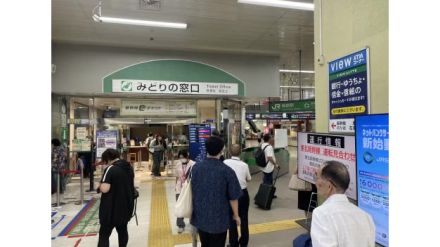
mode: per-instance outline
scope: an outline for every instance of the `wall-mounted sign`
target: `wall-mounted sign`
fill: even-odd
[[[168,81],[142,80],[131,80],[112,79],[112,92],[123,93],[133,93],[156,94],[166,94],[201,95],[238,95],[238,84],[232,83],[223,83],[201,82],[190,82]]]
[[[314,99],[312,100],[305,100],[289,101],[285,101],[269,102],[269,112],[314,112],[315,110],[315,103]]]
[[[346,192],[347,196],[355,200],[357,199],[356,188],[356,165],[355,142],[354,136],[349,136],[335,135],[312,133],[298,132],[297,141],[298,139],[298,177],[308,182],[315,183],[316,179],[316,173],[320,165],[325,161],[334,160],[343,163],[348,169],[350,176],[350,185]]]
[[[370,112],[369,101],[369,49],[367,48],[329,62],[328,66],[329,72],[329,132],[339,132],[354,133],[354,124],[353,120],[355,115],[362,115]]]
[[[196,116],[196,101],[169,101],[153,100],[122,100],[121,105],[120,115],[123,116]]]
[[[91,150],[91,142],[90,140],[74,139],[73,141],[72,139],[72,144],[71,151],[80,152],[92,151]]]
[[[101,158],[102,153],[108,148],[117,149],[117,145],[118,131],[108,130],[110,131],[97,131],[96,134],[97,151],[96,156],[97,158]]]
[[[82,140],[83,140],[87,139],[88,131],[87,133],[87,128],[85,127],[77,127],[75,130],[76,134],[76,138]]]
[[[357,179],[358,191],[358,206],[371,215],[376,227],[376,242],[384,246],[389,246],[389,123],[388,114],[375,115],[356,116],[356,127]]]

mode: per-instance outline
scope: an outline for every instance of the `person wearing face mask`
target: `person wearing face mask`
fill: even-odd
[[[187,150],[180,150],[178,153],[178,161],[177,161],[175,169],[176,173],[176,186],[175,184],[176,201],[178,199],[182,189],[183,185],[187,178],[192,167],[195,163],[195,162],[189,159]],[[177,218],[176,223],[176,224],[178,228],[178,232],[179,234],[183,232],[185,227],[185,225],[184,218]]]
[[[337,161],[325,161],[317,172],[316,184],[318,195],[325,199],[324,203],[313,210],[311,229],[309,239],[303,235],[294,240],[293,245],[295,247],[301,246],[326,247],[375,247],[375,226],[371,216],[350,202],[345,194],[345,192],[349,186],[350,182],[350,178],[349,173],[345,165]]]

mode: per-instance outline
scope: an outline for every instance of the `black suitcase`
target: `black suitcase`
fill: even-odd
[[[279,168],[278,170],[274,182],[272,185],[264,184],[260,184],[259,190],[258,191],[254,199],[256,205],[261,208],[263,209],[270,210],[272,202],[272,200],[276,190],[275,184],[278,177],[279,172]]]

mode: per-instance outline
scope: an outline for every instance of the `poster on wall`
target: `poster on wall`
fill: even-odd
[[[288,146],[288,140],[287,129],[275,129],[274,138],[274,148],[284,148]]]
[[[209,124],[190,124],[189,127],[189,149],[190,159],[199,162],[205,159],[206,155],[206,148],[205,143],[207,139],[211,136],[211,125]]]
[[[338,133],[354,133],[354,117],[357,115],[364,115],[370,113],[369,84],[370,86],[369,65],[369,49],[366,48],[348,55],[329,62],[328,66],[329,76],[329,132]]]
[[[357,116],[355,120],[356,126],[356,143],[357,161],[358,206],[371,215],[376,227],[376,242],[384,246],[389,246],[389,233],[388,229],[389,223],[389,134],[389,123],[388,114],[380,114],[376,115]]]
[[[117,145],[118,131],[116,130],[108,130],[104,131],[97,131],[96,134],[96,139],[97,151],[96,155],[97,158],[101,158],[102,153],[108,148],[117,149]]]
[[[348,169],[350,176],[350,185],[346,192],[346,195],[353,200],[357,200],[356,185],[356,165],[355,142],[355,136],[333,135],[316,133],[298,132],[297,140],[298,142],[298,177],[304,180],[315,184],[316,178],[316,173],[318,170],[320,165],[325,161],[334,160],[343,163]]]

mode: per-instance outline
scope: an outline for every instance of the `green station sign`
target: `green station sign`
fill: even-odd
[[[305,100],[289,101],[285,101],[269,102],[269,112],[315,112],[315,103],[314,99],[310,100]]]

